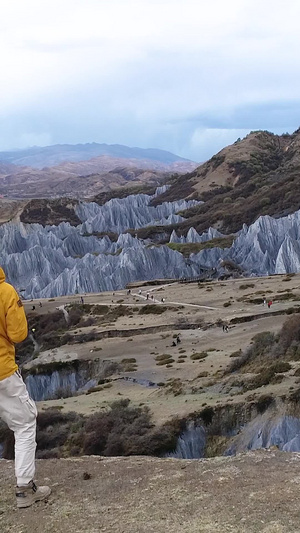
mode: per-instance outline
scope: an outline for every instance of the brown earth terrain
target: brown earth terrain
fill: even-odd
[[[300,275],[291,276],[278,275],[262,278],[238,279],[225,281],[185,284],[178,283],[132,289],[129,295],[124,291],[84,295],[84,303],[87,308],[86,317],[94,317],[94,323],[85,327],[74,326],[68,331],[74,336],[67,343],[52,349],[41,350],[28,366],[74,360],[109,360],[119,363],[124,359],[135,358],[135,365],[111,376],[110,387],[88,394],[44,402],[39,405],[40,410],[55,405],[66,411],[75,411],[86,414],[105,408],[113,401],[119,398],[130,398],[133,405],[144,405],[149,407],[155,421],[161,423],[176,415],[183,417],[208,405],[218,406],[244,403],[263,393],[273,394],[276,398],[297,387],[297,372],[300,362],[294,361],[282,375],[282,380],[259,387],[255,390],[236,385],[237,376],[223,373],[233,360],[232,354],[239,355],[239,350],[245,350],[251,343],[254,336],[266,331],[277,333],[289,316],[290,311],[298,311],[300,302]],[[50,313],[61,306],[79,302],[79,295],[44,300],[42,309],[38,307],[38,301],[24,302],[31,325],[39,324],[35,316]],[[82,333],[94,333],[93,341],[76,343],[77,337]],[[98,318],[89,311],[95,305],[104,307],[104,315]],[[246,373],[242,371],[238,378],[246,380],[259,372],[258,368]],[[139,384],[139,380],[149,380],[160,386],[149,387]],[[173,359],[168,366],[158,360],[162,356]],[[270,309],[262,304],[264,297],[273,302]],[[180,344],[172,345],[178,333],[182,336]],[[150,303],[150,312],[143,315],[143,309]],[[222,324],[228,324],[228,333],[223,331]],[[149,292],[149,301],[145,298]],[[32,305],[36,307],[33,314]],[[121,317],[119,310],[123,309]]]
[[[270,450],[253,452],[230,457],[196,460],[163,459],[144,457],[111,458],[93,457],[38,461],[38,478],[41,484],[50,484],[53,491],[47,502],[39,502],[32,508],[16,510],[14,496],[13,465],[11,461],[0,460],[0,527],[2,533],[82,533],[149,533],[221,533],[299,533],[299,512],[300,455]]]
[[[193,227],[200,233],[212,226],[227,234],[235,232],[241,229],[243,224],[251,225],[260,215],[269,215],[278,217],[285,216],[298,210],[300,206],[300,134],[298,129],[292,136],[287,134],[279,136],[264,131],[252,132],[244,138],[225,148],[205,163],[189,174],[184,175],[173,181],[170,188],[162,195],[152,201],[152,205],[185,197],[203,200],[203,204],[195,206],[181,213],[187,220],[178,224],[163,229],[169,234],[175,229],[178,234],[186,234],[189,228]],[[160,229],[152,228],[152,232],[149,236],[153,238]],[[140,229],[137,235],[142,236],[146,229]]]
[[[198,164],[187,161],[177,161],[167,164],[156,161],[144,159],[129,159],[106,156],[100,156],[86,161],[72,162],[67,161],[58,165],[39,169],[28,167],[17,167],[16,165],[0,164],[0,194],[10,198],[50,198],[62,196],[81,197],[83,196],[87,198],[108,190],[123,186],[129,183],[139,184],[156,185],[171,178],[174,174],[178,175],[195,169]]]
[[[170,178],[171,172],[166,171],[146,170],[135,168],[127,168],[127,162],[121,160],[123,166],[104,172],[93,173],[89,175],[80,175],[63,170],[53,168],[40,170],[34,169],[28,169],[13,175],[0,176],[0,193],[6,197],[11,198],[55,198],[63,196],[67,196],[75,198],[84,196],[86,199],[101,192],[117,188],[126,185],[131,182],[138,184],[159,185],[162,181]]]
[[[0,224],[6,223],[7,222],[17,217],[22,213],[23,209],[26,204],[26,200],[11,200],[4,198],[0,198]]]
[[[176,416],[183,417],[203,411],[204,406],[218,408],[251,404],[257,399],[264,397],[280,398],[297,391],[300,360],[292,360],[290,368],[281,373],[282,380],[245,391],[232,382],[232,376],[223,372],[234,359],[231,355],[250,346],[256,336],[266,331],[277,333],[288,318],[298,318],[300,299],[300,274],[292,276],[280,275],[267,277],[187,284],[171,283],[160,286],[132,287],[131,292],[121,291],[82,295],[84,299],[83,307],[78,295],[42,300],[24,302],[32,332],[39,340],[39,319],[49,317],[62,305],[82,307],[85,319],[97,316],[96,323],[70,328],[73,341],[53,349],[43,350],[24,366],[29,370],[43,364],[101,359],[120,362],[130,358],[135,360],[134,368],[119,370],[109,378],[109,387],[61,399],[38,403],[41,414],[53,405],[65,412],[74,411],[85,414],[108,410],[112,400],[130,398],[132,406],[148,406],[156,424],[160,424]],[[0,530],[4,533],[70,532],[142,533],[151,530],[155,533],[206,533],[299,533],[299,454],[271,449],[240,454],[233,457],[222,456],[197,460],[184,460],[140,456],[118,457],[85,456],[61,459],[37,460],[37,478],[41,484],[50,484],[53,491],[47,502],[40,502],[30,509],[19,510],[15,508],[13,462],[0,460]],[[76,336],[93,332],[100,336],[91,341],[76,343]],[[144,386],[130,379],[147,379],[165,384],[152,387]],[[167,353],[175,360],[169,365],[159,365],[157,357]],[[91,315],[95,305],[104,309],[105,314]],[[180,333],[181,342],[172,347],[174,336]],[[262,304],[264,297],[273,301],[270,308]],[[241,368],[234,376],[235,381],[245,375]],[[258,369],[253,368],[245,377],[256,375]],[[139,313],[150,306],[152,313]],[[202,353],[207,355],[203,358],[192,357]],[[228,332],[224,332],[222,324],[228,325]],[[181,385],[174,388],[174,380]]]

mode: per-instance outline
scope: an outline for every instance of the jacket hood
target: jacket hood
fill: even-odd
[[[2,268],[0,266],[0,283],[4,282],[5,280],[5,274]]]

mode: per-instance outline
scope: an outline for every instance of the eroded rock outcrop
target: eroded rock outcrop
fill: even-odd
[[[78,206],[78,216],[84,222],[75,227],[66,222],[53,226],[44,227],[38,224],[8,223],[0,226],[0,261],[6,272],[9,281],[18,287],[26,298],[52,297],[79,292],[95,292],[120,289],[130,282],[149,279],[166,278],[198,277],[200,267],[215,268],[222,274],[222,261],[229,259],[239,266],[247,274],[265,275],[300,271],[300,211],[278,220],[268,216],[261,216],[251,227],[244,226],[230,248],[206,248],[188,258],[166,246],[155,246],[148,240],[142,240],[122,232],[129,228],[137,228],[150,224],[167,224],[178,220],[178,211],[188,205],[188,201],[166,202],[155,207],[149,206],[152,196],[140,194],[121,199],[113,199],[101,206],[95,203],[83,203]],[[223,235],[212,227],[201,235],[192,227],[185,237],[179,237],[174,230],[169,241],[184,244],[210,241]],[[120,235],[114,243],[106,233],[113,230]]]

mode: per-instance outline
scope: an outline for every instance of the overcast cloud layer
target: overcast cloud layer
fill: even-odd
[[[2,0],[0,26],[0,150],[61,143],[104,142],[165,149],[196,161],[203,161],[228,144],[256,129],[267,129],[276,133],[291,132],[300,126],[300,103],[299,34],[300,0],[124,0]]]

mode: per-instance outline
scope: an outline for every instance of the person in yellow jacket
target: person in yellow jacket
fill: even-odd
[[[28,332],[27,321],[22,301],[13,286],[6,282],[3,270],[0,266],[0,418],[5,421],[14,434],[15,438],[15,472],[17,480],[16,495],[17,508],[29,507],[37,501],[47,498],[52,490],[48,487],[37,487],[34,481],[35,470],[36,426],[37,409],[34,402],[30,397],[15,360],[15,348],[14,344],[23,341],[27,336]]]

